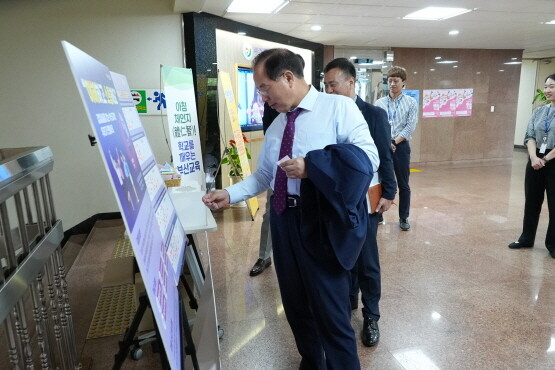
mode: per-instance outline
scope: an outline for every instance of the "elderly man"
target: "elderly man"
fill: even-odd
[[[257,170],[242,182],[222,190],[213,191],[202,197],[205,204],[212,210],[255,196],[270,187],[273,191],[270,221],[274,254],[274,262],[285,313],[293,333],[301,358],[300,369],[360,369],[354,332],[350,323],[350,305],[348,299],[350,280],[350,270],[354,265],[366,236],[367,224],[365,192],[379,163],[377,150],[364,119],[354,102],[348,98],[320,93],[304,80],[302,64],[294,53],[286,49],[270,49],[262,52],[253,61],[254,79],[258,92],[271,107],[281,113],[267,131]]]

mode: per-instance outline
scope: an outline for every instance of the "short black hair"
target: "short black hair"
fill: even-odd
[[[272,49],[268,49],[263,51],[254,58],[252,64],[254,70],[259,65],[263,63],[265,67],[266,74],[271,80],[275,81],[287,70],[291,71],[297,78],[303,78],[304,76],[303,72],[304,60],[290,50],[282,48],[274,48]]]
[[[305,63],[304,59],[300,54],[296,54],[297,56],[301,61],[301,63],[304,71]]]
[[[547,76],[544,82],[545,82],[549,79],[551,79],[555,81],[555,74],[549,74],[551,75]]]
[[[324,73],[328,72],[332,69],[337,68],[343,72],[346,76],[350,76],[356,79],[356,73],[355,66],[348,59],[344,58],[336,58],[327,64],[324,69]]]

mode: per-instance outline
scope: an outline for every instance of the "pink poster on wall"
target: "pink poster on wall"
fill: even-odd
[[[441,90],[423,90],[423,106],[422,110],[423,114],[423,118],[439,117],[439,108],[440,104],[439,91]]]
[[[436,89],[432,90],[423,90],[423,104],[422,111],[423,118],[459,117],[467,116],[471,116],[472,114],[473,89]]]

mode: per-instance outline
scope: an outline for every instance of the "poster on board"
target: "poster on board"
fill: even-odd
[[[204,185],[204,168],[202,158],[200,139],[200,134],[197,116],[197,109],[193,79],[192,70],[183,68],[164,66],[162,68],[162,78],[164,86],[171,149],[174,168],[182,175],[182,186],[191,183],[200,187]]]
[[[178,292],[177,285],[185,248],[185,234],[174,209],[158,169],[150,146],[141,123],[125,76],[111,72],[108,67],[69,43],[62,40],[62,44],[91,125],[100,148],[100,152],[125,225],[130,238],[135,256],[168,359],[172,369],[180,369],[182,364]]]

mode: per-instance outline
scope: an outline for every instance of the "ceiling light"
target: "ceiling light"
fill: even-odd
[[[441,56],[437,56],[436,55],[435,60],[439,60],[443,58]]]
[[[357,59],[357,57],[356,56],[352,56],[348,59],[354,60],[352,59]]]
[[[289,3],[289,0],[267,0],[263,1],[255,0],[233,0],[229,6],[226,11],[232,13],[276,13],[280,11],[283,7]]]
[[[454,65],[453,68],[458,68],[458,65]]]
[[[506,62],[503,64],[508,65],[518,65],[523,63],[519,61],[512,61],[510,62]]]
[[[438,61],[437,64],[454,64],[459,62],[455,60],[441,60],[443,61]]]
[[[240,31],[236,33],[238,33],[238,35],[246,35],[246,32],[242,31]]]
[[[431,72],[435,71],[435,69],[431,68],[433,69],[430,69]]]
[[[519,58],[514,57],[512,58],[510,59],[512,60],[517,60]]]
[[[457,30],[451,30],[450,32],[449,30],[449,35],[458,35],[459,33],[459,31]]]
[[[555,24],[555,20],[551,20],[553,21],[545,22],[545,24]]]
[[[319,31],[323,28],[319,25],[313,25],[312,27],[311,25],[311,30],[315,31]]]
[[[504,72],[504,70],[502,69],[500,69],[499,72]]]
[[[409,14],[402,18],[404,19],[423,20],[442,20],[457,16],[471,11],[473,9],[459,8],[437,7],[428,7]]]

